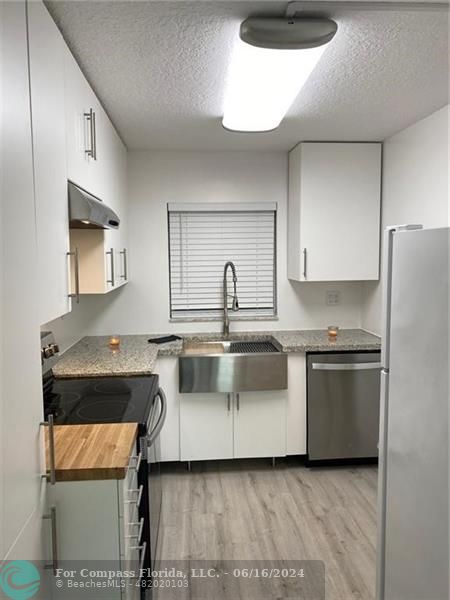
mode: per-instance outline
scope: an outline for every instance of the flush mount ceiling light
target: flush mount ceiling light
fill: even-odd
[[[226,129],[244,132],[259,132],[272,130],[277,128],[319,60],[327,46],[337,31],[337,25],[333,20],[322,18],[272,18],[254,17],[248,19],[241,24],[239,41],[234,49],[227,79],[223,124]]]

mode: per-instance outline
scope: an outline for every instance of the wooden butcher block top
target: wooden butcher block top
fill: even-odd
[[[56,475],[56,481],[72,481],[118,479],[124,479],[129,465],[130,456],[135,454],[135,447],[137,432],[137,423],[115,423],[113,424],[64,425],[54,426]],[[49,465],[48,432],[47,430],[47,465]]]

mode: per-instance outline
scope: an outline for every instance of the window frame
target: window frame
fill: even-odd
[[[169,265],[168,274],[169,302],[169,322],[219,322],[223,320],[223,314],[211,315],[195,315],[195,310],[187,311],[192,314],[176,315],[173,314],[172,302],[172,280],[171,257],[170,226],[170,212],[200,212],[204,213],[223,212],[273,212],[274,224],[273,251],[273,313],[264,315],[262,314],[245,315],[240,312],[234,313],[230,310],[229,315],[230,321],[275,321],[279,319],[278,314],[278,203],[235,203],[228,204],[201,202],[203,203],[167,203],[167,231],[168,261]]]

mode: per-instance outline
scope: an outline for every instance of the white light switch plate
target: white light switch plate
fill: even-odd
[[[332,306],[339,305],[341,300],[341,295],[340,291],[336,290],[327,290],[326,293],[326,304],[330,306]]]

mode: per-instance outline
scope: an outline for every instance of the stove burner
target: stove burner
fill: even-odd
[[[81,394],[73,392],[63,392],[60,396],[60,402],[64,404],[73,404],[77,402],[82,398]]]
[[[93,391],[104,394],[122,394],[130,392],[130,385],[119,380],[113,381],[110,380],[96,384]],[[143,386],[142,382],[138,381],[134,381],[132,386],[133,390],[139,389]]]
[[[83,421],[95,422],[99,423],[106,422],[121,422],[125,412],[134,412],[135,406],[128,400],[112,399],[110,400],[95,400],[84,405],[78,409],[77,414],[79,418]]]

